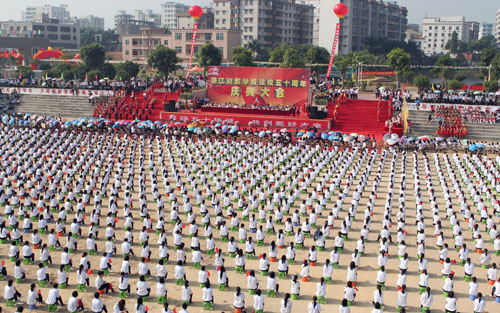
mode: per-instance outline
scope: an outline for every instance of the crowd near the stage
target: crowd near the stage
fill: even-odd
[[[380,149],[355,140],[342,146],[272,141],[255,138],[248,140],[210,132],[204,135],[187,131],[179,126],[141,135],[119,131],[88,130],[83,128],[43,127],[44,121],[38,120],[32,127],[5,126],[0,131],[1,182],[0,199],[0,244],[4,245],[8,260],[0,264],[0,273],[5,280],[3,297],[7,306],[31,309],[44,307],[53,312],[62,306],[70,313],[85,309],[95,312],[146,312],[147,303],[159,303],[165,313],[171,313],[175,305],[181,313],[200,311],[197,302],[205,311],[221,306],[224,299],[215,297],[215,290],[226,293],[236,311],[265,312],[267,299],[280,298],[280,312],[292,312],[297,301],[307,301],[307,312],[318,313],[332,299],[339,299],[338,312],[345,313],[364,305],[356,299],[368,248],[377,246],[376,283],[373,288],[372,313],[382,313],[384,305],[395,305],[399,312],[407,312],[409,297],[418,295],[421,309],[456,312],[461,301],[472,311],[482,313],[500,303],[500,281],[496,262],[500,253],[500,235],[497,228],[500,211],[500,156],[474,154],[415,152]],[[434,306],[434,297],[441,297],[430,286],[431,275],[441,275],[445,307]],[[390,259],[398,262],[397,281],[386,281]],[[383,299],[386,286],[397,286],[397,299]],[[454,292],[459,284],[468,284],[468,296],[458,298]],[[432,264],[428,258],[434,248],[439,250],[440,265]],[[408,275],[418,275],[418,286],[407,286]],[[406,227],[409,222],[417,226],[415,233],[409,234]],[[180,299],[172,298],[170,292],[180,287]],[[61,297],[63,289],[72,289],[71,297]],[[346,278],[336,274],[338,268],[346,268]],[[313,276],[313,267],[322,267],[320,276]],[[105,306],[103,298],[114,302],[112,309]],[[302,287],[313,286],[313,292],[305,294]],[[233,281],[238,276],[247,283],[238,284]],[[417,255],[407,253],[416,244]],[[355,242],[355,249],[347,249],[346,245]],[[374,215],[382,219],[373,224]]]

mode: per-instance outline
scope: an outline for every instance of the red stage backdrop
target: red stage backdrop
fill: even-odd
[[[257,104],[262,105],[295,106],[300,106],[308,102],[309,86],[309,69],[283,68],[236,67],[226,67],[210,66],[208,69],[207,97],[216,103]]]

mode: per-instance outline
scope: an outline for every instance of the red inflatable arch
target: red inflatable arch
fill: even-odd
[[[64,54],[61,50],[57,49],[53,50],[50,46],[47,50],[41,49],[33,56],[33,58],[42,60],[40,59],[53,58],[60,59]]]

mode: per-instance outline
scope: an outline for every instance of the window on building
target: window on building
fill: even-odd
[[[47,26],[47,30],[51,32],[56,32],[58,31],[58,27],[56,26],[49,26],[51,25]]]
[[[205,40],[211,40],[212,36],[212,34],[210,33],[206,33],[205,36]]]
[[[182,53],[182,47],[178,46],[176,46],[175,49],[176,53]]]
[[[216,40],[224,40],[224,33],[216,33]]]
[[[71,35],[62,35],[60,36],[61,40],[71,40]]]
[[[127,38],[127,40],[125,40],[125,44],[128,45],[130,44],[130,42]]]
[[[182,33],[175,33],[175,40],[182,40]]]
[[[168,40],[164,40],[164,45],[167,46],[168,46]]]
[[[192,40],[192,36],[193,38],[192,33],[186,33],[186,39],[187,41]]]
[[[129,50],[125,50],[125,55],[130,55],[130,51]]]
[[[153,40],[153,45],[155,45],[155,46],[159,45],[159,40]]]
[[[60,29],[61,32],[71,32],[71,28],[69,27],[61,26]]]

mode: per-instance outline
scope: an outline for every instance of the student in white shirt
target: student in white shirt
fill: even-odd
[[[7,284],[4,288],[4,298],[5,300],[9,300],[14,299],[16,302],[21,295],[13,285],[13,280],[9,280]]]
[[[347,299],[344,298],[338,308],[338,312],[341,313],[350,313],[350,306],[349,308]]]
[[[72,297],[68,300],[67,306],[67,310],[71,313],[74,313],[78,311],[79,310],[84,310],[84,307],[77,297],[78,297],[78,293],[77,291],[73,291],[72,293]]]
[[[210,281],[208,280],[207,280],[202,291],[202,301],[205,302],[214,303],[213,292],[213,291],[210,285]]]
[[[114,306],[113,311],[113,313],[124,313],[128,312],[125,307],[126,303],[124,299],[119,300]],[[168,303],[166,303],[165,304],[168,308]],[[170,313],[169,311],[168,313]]]
[[[375,303],[375,307],[376,308],[372,309],[371,313],[383,313],[382,309],[381,308],[381,304],[379,303]]]
[[[106,306],[105,306],[100,298],[99,299],[100,294],[97,292],[94,293],[94,298],[91,303],[93,313],[99,313],[103,312],[108,313]]]
[[[427,308],[427,310],[429,310],[433,302],[433,297],[431,293],[431,288],[429,287],[427,287],[426,291],[422,293],[420,299],[422,309],[423,308]]]
[[[288,293],[286,293],[284,299],[281,300],[280,309],[280,313],[291,313],[292,311],[292,306],[293,304],[291,300],[290,299],[291,295]]]
[[[146,313],[146,308],[144,304],[143,303],[143,299],[140,295],[137,299],[137,302],[135,306],[135,312],[138,313]]]
[[[46,300],[45,303],[49,305],[54,305],[58,303],[62,306],[64,305],[58,289],[58,285],[57,283],[52,286],[54,287],[50,289]]]
[[[308,304],[308,313],[320,313],[321,311],[321,307],[319,303],[317,301],[317,297],[315,296],[313,296],[312,300],[313,301]]]
[[[255,313],[263,313],[264,309],[264,298],[261,294],[261,290],[259,289],[258,288],[255,292],[254,299],[254,305],[253,307],[255,311]]]
[[[149,297],[151,290],[151,289],[145,279],[145,276],[141,274],[139,282],[137,282],[137,284],[136,288],[138,296],[145,297]]]
[[[448,293],[448,297],[446,299],[445,309],[446,313],[455,313],[457,310],[457,300],[455,296],[453,291],[452,291]]]
[[[238,287],[236,287],[236,291],[234,295],[233,307],[236,309],[238,309],[243,310],[245,306],[245,296],[242,292],[241,294],[241,289],[238,285]]]
[[[161,277],[158,282],[157,285],[156,290],[158,298],[159,297],[167,297],[167,288],[165,284],[165,278]]]
[[[33,282],[33,285],[32,283],[28,292],[27,304],[28,304],[30,310],[36,309],[37,308],[36,305],[38,303],[43,303],[43,299],[41,294],[36,290],[35,289],[36,286]]]
[[[193,292],[189,286],[189,281],[185,279],[184,284],[182,287],[181,298],[181,300],[190,304],[192,303]]]
[[[477,297],[474,301],[473,307],[474,313],[481,313],[485,312],[486,301],[482,298],[482,293],[478,293]]]

